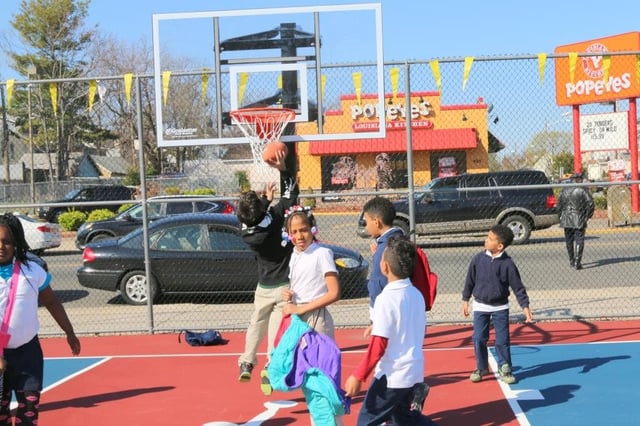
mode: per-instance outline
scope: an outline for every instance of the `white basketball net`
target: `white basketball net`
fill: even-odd
[[[253,158],[255,164],[263,165],[262,155],[265,145],[270,142],[277,140],[283,132],[284,128],[295,116],[295,111],[290,109],[282,108],[246,108],[229,112],[234,123],[238,126],[246,137],[249,139]]]

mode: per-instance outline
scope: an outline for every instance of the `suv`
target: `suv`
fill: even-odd
[[[134,193],[134,189],[120,185],[99,185],[97,186],[90,186],[73,190],[66,194],[62,200],[50,201],[53,203],[77,203],[127,200],[131,200]],[[58,206],[43,206],[38,209],[38,217],[57,224],[60,214],[74,210],[88,212],[100,208],[105,208],[115,212],[122,204],[98,205]]]
[[[495,224],[502,223],[510,227],[514,233],[514,244],[522,244],[528,241],[532,230],[545,229],[559,223],[559,216],[556,210],[556,199],[551,187],[541,188],[528,188],[528,186],[549,185],[549,180],[543,172],[532,170],[511,171],[468,174],[434,179],[414,196],[415,228],[416,235],[434,236],[484,234]],[[407,199],[394,202],[397,214],[393,225],[403,229],[409,235],[409,207]],[[357,234],[364,238],[369,237],[365,229],[365,223],[362,212],[359,219]]]
[[[152,221],[162,217],[179,214],[197,212],[235,214],[235,207],[228,200],[216,200],[210,195],[192,195],[188,196],[180,195],[149,197],[147,210],[148,220]],[[82,250],[88,243],[122,236],[141,226],[143,222],[143,204],[136,204],[112,218],[108,219],[84,223],[77,231],[75,243],[77,248]]]

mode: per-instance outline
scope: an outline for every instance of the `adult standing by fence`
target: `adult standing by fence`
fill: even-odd
[[[565,240],[571,266],[578,270],[582,269],[582,257],[584,249],[584,240],[588,219],[592,217],[595,209],[595,205],[592,196],[586,187],[574,185],[563,189],[560,194],[557,203],[557,207],[560,214],[560,225],[564,230]],[[573,183],[583,183],[583,173],[574,173],[571,178]]]

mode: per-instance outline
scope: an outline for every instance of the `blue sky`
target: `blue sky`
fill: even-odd
[[[587,0],[540,0],[533,2],[510,0],[472,1],[386,0],[374,1],[312,0],[314,5],[326,5],[368,3],[382,3],[384,61],[421,60],[490,56],[535,55],[542,52],[552,54],[557,46],[640,30],[638,0],[621,0],[614,2]],[[152,14],[262,8],[276,8],[309,6],[310,0],[127,0],[91,0],[87,24],[122,40],[134,42],[144,38],[152,46]],[[506,95],[500,99],[497,94],[490,101],[499,105],[500,121],[499,136],[506,138],[513,150],[523,148],[532,135],[549,123],[570,129],[565,109],[547,108],[539,114],[533,114],[526,130],[521,127],[514,98]],[[324,48],[327,34],[338,34],[349,39],[363,39],[367,37],[357,25],[337,18],[332,21],[322,21],[321,28]],[[0,46],[11,37],[9,21],[19,9],[20,0],[1,0],[3,13],[0,18]],[[355,49],[332,48],[322,51],[323,62],[341,63],[374,58],[362,58],[355,56],[366,54]],[[185,30],[179,27],[175,29],[177,40],[170,40],[179,46],[182,54],[191,57],[193,48],[210,55],[211,49],[204,45],[178,41],[183,37],[195,38],[196,25]],[[0,52],[0,80],[24,78],[8,67],[2,52]],[[455,90],[462,99],[445,99],[450,103],[475,102],[476,96],[472,82],[466,92]],[[259,29],[237,24],[239,36],[276,27],[261,21]],[[550,80],[543,89],[552,91],[552,85]],[[534,76],[529,84],[537,85],[537,80]],[[487,88],[479,87],[480,93]],[[305,26],[304,30],[313,31]]]
[[[638,0],[622,0],[611,2],[590,0],[576,1],[540,0],[533,2],[506,0],[495,0],[480,2],[470,0],[446,1],[412,0],[382,0],[385,60],[425,59],[487,55],[552,53],[556,46],[632,31],[640,30]],[[152,14],[159,13],[297,6],[309,6],[309,0],[240,0],[233,2],[218,0],[92,0],[89,13],[89,23],[124,40],[147,39],[151,44]],[[19,11],[19,0],[2,0],[3,13],[0,19],[0,36],[8,34],[10,17]],[[4,56],[0,56],[0,79],[19,78],[14,71],[7,68]],[[328,0],[315,0],[312,4],[323,5],[375,2]],[[337,55],[336,62],[344,59]]]

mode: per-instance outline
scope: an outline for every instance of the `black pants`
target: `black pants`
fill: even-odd
[[[577,245],[584,246],[584,241],[586,228],[564,228],[565,240],[568,247],[570,245],[575,247]]]

